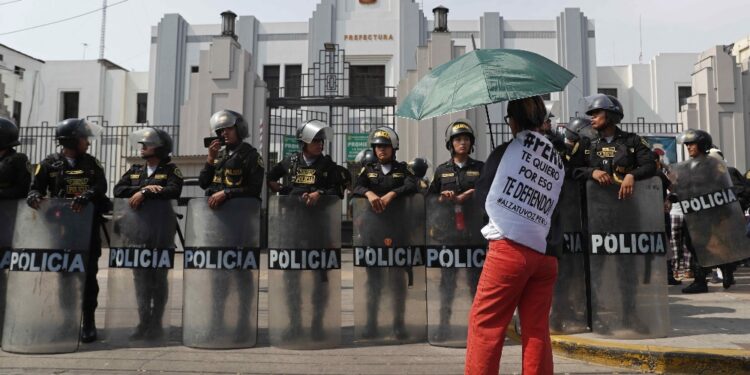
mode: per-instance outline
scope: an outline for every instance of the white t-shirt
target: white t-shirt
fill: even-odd
[[[506,238],[542,253],[546,252],[546,238],[550,229],[552,214],[558,202],[565,174],[561,155],[555,151],[550,141],[539,132],[523,131],[517,134],[504,153],[498,167],[485,203],[485,208],[490,220],[488,225],[481,230],[485,238],[492,240]]]
[[[392,164],[390,163],[386,164],[381,164],[381,169],[383,173],[383,174],[387,175],[391,171],[392,167]]]
[[[147,166],[147,175],[148,177],[152,176],[155,171],[156,171],[157,167],[158,166],[152,167],[148,165]]]

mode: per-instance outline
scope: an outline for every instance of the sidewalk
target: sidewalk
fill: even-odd
[[[669,287],[669,297],[672,331],[668,338],[639,340],[619,340],[600,337],[592,333],[552,336],[555,353],[568,357],[611,366],[620,366],[644,371],[666,373],[745,374],[750,374],[750,267],[739,267],[735,275],[737,284],[725,291],[720,284],[709,284],[709,293],[690,295],[681,293],[681,289],[690,283],[685,279],[682,285]]]
[[[112,348],[105,342],[100,341],[90,345],[81,345],[78,353],[51,355],[16,355],[0,351],[0,374],[116,374],[129,372],[171,374],[225,373],[262,374],[463,374],[465,350],[435,347],[425,343],[393,346],[370,346],[364,347],[353,344],[353,318],[352,261],[351,252],[344,251],[342,270],[342,347],[337,349],[312,351],[294,351],[270,347],[267,336],[268,316],[268,274],[264,267],[261,273],[259,308],[259,341],[255,348],[239,350],[198,350],[185,347],[178,341],[171,342],[169,346],[153,348]],[[636,370],[597,365],[556,355],[554,360],[556,373],[583,374],[633,374],[642,372]],[[519,374],[521,369],[521,349],[515,341],[507,340],[500,369],[503,374]],[[103,255],[99,275],[101,288],[97,320],[100,332],[104,325],[104,313],[106,306],[106,261]],[[173,281],[173,306],[180,306],[182,287],[181,278],[175,277]],[[173,325],[180,325],[181,311],[173,307],[171,313]],[[181,265],[181,258],[177,257],[176,264]],[[260,264],[266,264],[265,255]]]

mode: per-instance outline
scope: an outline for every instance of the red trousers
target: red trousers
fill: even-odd
[[[489,248],[478,285],[469,318],[469,325],[465,367],[465,373],[470,375],[487,374],[498,375],[501,356],[507,327],[517,306],[519,311],[522,337],[522,350],[523,374],[553,374],[552,352],[548,322],[553,290],[557,275],[557,258],[548,256],[509,240],[490,241]]]

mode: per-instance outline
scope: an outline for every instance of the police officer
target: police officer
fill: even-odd
[[[588,98],[589,104],[586,114],[591,117],[592,128],[598,132],[598,137],[594,138],[585,156],[586,166],[575,169],[574,175],[581,181],[592,179],[602,186],[606,186],[615,183],[621,184],[618,193],[618,199],[625,199],[632,196],[636,180],[647,179],[656,175],[656,164],[648,143],[641,137],[633,133],[624,132],[617,126],[624,116],[624,110],[620,102],[613,96],[601,94],[597,94]],[[644,332],[648,329],[635,316],[635,293],[624,292],[621,311],[623,326],[628,327],[640,332]],[[637,276],[632,272],[621,267],[618,276],[625,285],[635,285]],[[650,268],[646,267],[644,278],[648,280],[650,276]],[[600,330],[605,333],[609,328],[603,325]],[[647,260],[646,264],[651,265]]]
[[[262,190],[264,169],[262,158],[255,148],[244,141],[249,135],[249,128],[247,123],[240,113],[229,110],[222,110],[213,114],[210,119],[210,127],[218,137],[209,144],[207,161],[199,175],[199,184],[208,198],[209,208],[217,208],[228,199],[235,197],[251,197],[259,199]]]
[[[445,147],[451,152],[451,159],[437,167],[431,184],[429,188],[429,193],[439,195],[438,202],[455,205],[454,216],[445,218],[449,223],[443,228],[431,228],[429,229],[443,231],[446,227],[457,231],[457,225],[449,225],[457,220],[464,221],[462,209],[465,203],[474,196],[476,182],[479,180],[484,163],[468,156],[474,151],[475,133],[468,120],[457,120],[449,125],[445,132]],[[441,298],[440,321],[436,341],[443,341],[447,338],[450,328],[450,322],[456,286],[456,276],[457,270],[453,268],[441,268],[440,294]],[[477,268],[468,268],[470,294],[474,296],[481,269]]]
[[[429,168],[429,163],[426,158],[418,157],[410,161],[407,165],[410,171],[417,177],[418,181],[418,191],[423,194],[426,194],[429,188],[430,182],[426,177],[427,172]]]
[[[598,132],[598,137],[594,139],[585,157],[587,166],[578,168],[575,173],[581,179],[592,179],[602,186],[610,185],[614,183],[620,184],[618,198],[623,199],[630,197],[633,193],[633,188],[636,180],[648,179],[656,174],[656,164],[648,143],[641,137],[633,133],[624,132],[617,126],[624,116],[623,108],[619,101],[614,96],[598,94],[592,97],[586,114],[591,116],[592,127]]]
[[[585,167],[587,162],[585,155],[589,152],[592,139],[598,137],[591,125],[591,120],[587,118],[573,118],[566,127],[565,134],[565,148],[562,154],[566,162],[566,174],[572,175],[572,171],[578,168]]]
[[[369,142],[377,159],[377,163],[369,163],[363,167],[358,177],[354,191],[355,196],[367,198],[372,208],[375,213],[383,213],[394,199],[411,195],[417,193],[417,179],[408,168],[407,163],[396,161],[396,152],[399,148],[399,141],[397,133],[388,127],[380,127],[370,133]],[[373,267],[367,267],[367,321],[363,336],[365,338],[373,338],[377,336],[377,319],[380,297],[383,286],[383,270]],[[404,339],[408,337],[404,322],[406,290],[406,277],[411,271],[411,267],[407,267],[404,273],[395,275],[390,281],[394,300],[393,305],[393,331],[396,339]],[[362,230],[377,230],[377,228],[366,228]]]
[[[565,140],[563,136],[554,130],[552,124],[552,120],[556,116],[551,112],[552,104],[546,104],[545,107],[547,111],[547,116],[540,129],[541,133],[552,143],[554,147],[559,153],[563,154],[566,148],[565,144]]]
[[[220,110],[212,115],[209,121],[210,128],[218,138],[212,141],[208,148],[207,161],[199,175],[199,184],[208,198],[208,207],[215,209],[221,206],[225,201],[233,198],[248,197],[260,200],[264,175],[264,169],[262,157],[255,148],[244,140],[249,137],[249,125],[241,114],[231,110]],[[239,298],[238,324],[236,332],[236,341],[244,341],[248,329],[252,299],[253,281],[252,274],[248,272],[233,272],[230,279],[216,279],[212,288],[218,304],[212,310],[212,332],[220,332],[224,319],[225,304],[230,292],[229,283],[233,281],[238,286],[237,291],[248,293]]]
[[[48,195],[55,198],[72,198],[72,211],[79,212],[86,204],[94,204],[95,212],[91,236],[83,298],[83,319],[80,341],[87,343],[95,341],[97,336],[94,316],[99,288],[96,277],[98,270],[98,259],[101,255],[101,244],[99,228],[102,222],[101,215],[110,209],[111,203],[106,197],[107,185],[103,169],[98,160],[87,152],[90,145],[89,138],[97,136],[102,129],[98,125],[89,123],[84,119],[71,118],[58,123],[55,132],[55,138],[62,147],[60,152],[51,154],[36,166],[27,201],[28,205],[35,209],[39,208],[40,202]],[[60,298],[63,305],[69,304],[73,299],[71,290],[62,290]]]
[[[25,154],[16,152],[14,147],[19,145],[19,131],[17,126],[11,120],[0,117],[0,199],[8,199],[8,200],[25,198],[28,192],[31,179],[29,160]]]
[[[316,205],[319,199],[325,195],[343,197],[341,175],[337,165],[329,156],[323,153],[325,144],[331,130],[327,124],[318,120],[311,120],[298,126],[296,136],[300,151],[285,158],[268,172],[267,177],[268,187],[275,193],[298,196],[308,207]],[[286,289],[287,308],[290,316],[290,327],[284,334],[284,339],[292,339],[302,334],[300,282],[301,272],[284,272],[284,278]],[[313,287],[313,311],[311,336],[315,340],[323,340],[325,335],[323,327],[323,319],[328,299],[327,270],[322,270]],[[318,236],[314,232],[315,226],[295,228],[301,238]],[[277,181],[283,178],[283,185]]]
[[[162,130],[149,127],[131,133],[130,140],[131,144],[140,146],[140,155],[145,160],[145,164],[133,164],[129,170],[125,172],[113,189],[113,193],[116,198],[129,198],[130,208],[137,209],[148,199],[174,200],[179,198],[182,190],[183,182],[182,174],[177,166],[171,162],[170,154],[173,149],[173,142],[171,137]],[[152,339],[158,339],[163,335],[162,320],[165,309],[169,291],[167,278],[168,274],[168,269],[133,269],[139,317],[140,321],[135,331],[131,336],[131,340]],[[173,225],[168,222],[164,225]]]

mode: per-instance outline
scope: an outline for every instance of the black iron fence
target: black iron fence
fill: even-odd
[[[135,131],[144,127],[149,126],[163,130],[173,138],[174,146],[173,155],[179,155],[179,125],[123,125],[109,126],[106,121],[97,122],[104,125],[101,135],[92,141],[89,152],[101,162],[111,189],[127,167],[126,157],[139,156],[139,150],[128,143],[128,136]],[[59,150],[59,147],[55,138],[55,127],[43,122],[41,126],[24,126],[20,128],[19,140],[21,144],[16,150],[28,156],[32,164],[36,164],[42,161],[46,156]]]

